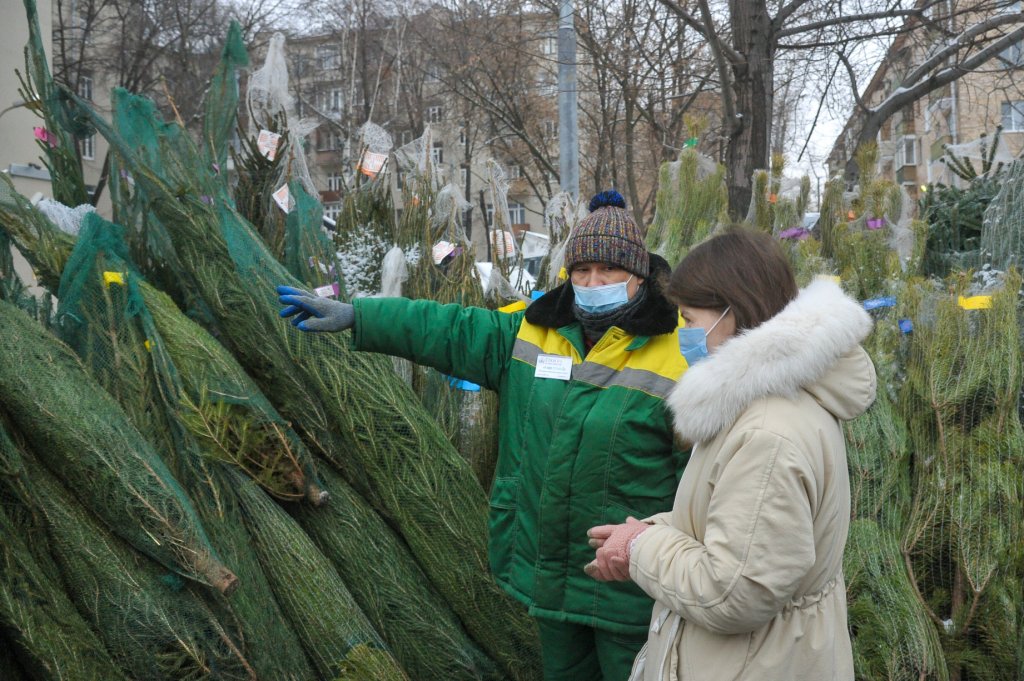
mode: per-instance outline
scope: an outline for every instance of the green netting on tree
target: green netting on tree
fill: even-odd
[[[219,598],[213,600],[214,610],[222,621],[236,621],[241,631],[242,650],[260,679],[280,679],[284,681],[304,681],[316,678],[315,672],[294,629],[282,610],[257,554],[256,539],[249,533],[237,492],[238,478],[234,471],[216,462],[193,460],[191,470],[178,473],[199,510],[212,542],[226,561],[230,562],[240,580],[240,587],[227,599]]]
[[[994,269],[1005,270],[1011,267],[1021,268],[1024,255],[1024,177],[1024,163],[1015,163],[1009,170],[998,177],[999,181],[994,186],[998,189],[984,211],[984,216],[980,231],[981,262],[977,265],[990,264]]]
[[[285,223],[284,264],[292,275],[300,281],[308,289],[335,283],[342,287],[345,282],[338,282],[336,271],[336,257],[332,242],[322,228],[323,209],[321,204],[306,192],[299,180],[293,180],[288,185],[292,203],[292,210],[288,213]]]
[[[103,644],[78,612],[64,590],[63,584],[39,564],[24,539],[32,536],[24,523],[15,522],[10,513],[25,510],[14,507],[5,490],[0,489],[0,575],[0,628],[8,638],[9,652],[17,655],[25,666],[48,678],[80,679],[84,681],[113,681],[126,678],[110,657]],[[22,456],[0,420],[0,476],[14,476],[22,470]],[[0,679],[17,678],[6,674],[11,673],[0,662]]]
[[[325,484],[332,494],[332,503],[322,508],[295,508],[292,514],[336,568],[363,611],[388,643],[395,656],[413,679],[455,679],[470,680],[505,678],[498,673],[496,665],[469,639],[452,611],[432,586],[400,538],[338,474],[325,467],[322,473]]]
[[[97,116],[96,126],[116,147],[171,235],[182,262],[188,266],[235,354],[280,410],[315,448],[345,472],[347,478],[397,527],[434,583],[446,597],[476,640],[518,678],[533,678],[539,671],[535,625],[500,589],[488,574],[486,556],[486,497],[470,469],[396,377],[387,359],[350,351],[345,337],[301,335],[278,318],[274,284],[299,285],[264,247],[249,225],[220,198],[213,207],[201,197],[225,191],[212,174],[187,170],[198,165],[196,151],[182,135],[176,147],[164,146],[165,177],[150,170],[134,152],[135,145],[119,136]],[[151,104],[137,109],[147,109],[151,119],[156,119]],[[169,138],[158,138],[158,144],[169,145]]]
[[[319,502],[320,489],[312,480],[312,461],[298,440],[228,354],[207,333],[180,313],[171,300],[143,282],[125,260],[121,228],[93,214],[86,221],[66,269],[61,294],[63,329],[109,392],[117,397],[140,431],[147,434],[190,496],[217,552],[229,562],[242,582],[229,601],[212,604],[239,622],[245,633],[246,655],[262,678],[307,679],[313,675],[295,637],[282,618],[252,548],[231,486],[227,483],[218,462],[236,465],[283,499],[301,499],[311,492]],[[176,359],[182,355],[188,360],[179,371]],[[162,331],[167,331],[174,341],[168,344]]]
[[[240,479],[237,484],[238,496],[260,560],[282,608],[298,635],[308,655],[322,678],[336,678],[341,675],[349,657],[365,645],[386,653],[387,646],[364,614],[334,567],[296,523],[254,484]],[[387,673],[379,678],[407,679],[397,661],[388,654]]]
[[[868,412],[844,426],[851,490],[851,525],[844,556],[844,564],[857,679],[948,679],[938,634],[910,583],[900,545],[901,532],[906,519],[910,497],[909,436],[885,389],[880,387],[877,399]]]
[[[45,519],[48,530],[46,540],[61,569],[61,575],[78,609],[104,642],[112,657],[132,678],[177,681],[184,679],[255,679],[253,670],[240,653],[238,633],[215,617],[203,600],[203,592],[187,586],[180,578],[127,545],[108,531],[33,456],[26,456],[20,488],[20,499],[35,506]]]
[[[73,352],[17,309],[0,300],[0,403],[45,461],[89,508],[99,515],[110,528],[141,551],[182,575],[228,592],[237,579],[216,557],[190,504],[164,463],[129,421],[119,406],[86,371]]]
[[[966,275],[953,280],[947,292],[918,286],[909,292],[917,312],[902,406],[914,446],[911,514],[902,542],[908,568],[932,620],[939,626],[952,676],[959,677],[962,671],[970,678],[997,678],[1000,673],[992,666],[1002,650],[1019,642],[1019,621],[1005,619],[997,605],[1010,585],[1022,581],[1017,557],[1024,535],[1020,502],[1024,488],[1024,435],[1017,411],[1021,386],[1021,356],[1017,314],[1020,276],[1011,271],[996,290],[987,291],[989,307],[973,305]],[[996,639],[984,633],[1002,631]]]
[[[241,468],[275,496],[288,500],[308,498],[315,503],[323,501],[309,453],[234,360],[212,337],[184,316],[169,298],[148,286],[128,263],[122,228],[91,213],[84,222],[78,242],[66,266],[59,295],[63,336],[92,369],[94,375],[120,402],[138,429],[157,445],[167,462],[175,458],[175,450],[187,449]],[[172,344],[165,342],[164,333],[168,333]]]

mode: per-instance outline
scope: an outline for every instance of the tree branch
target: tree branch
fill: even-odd
[[[870,113],[871,109],[865,104],[858,91],[857,79],[852,66],[844,53],[840,52],[836,52],[837,55],[846,68],[850,78],[852,94],[858,107],[865,112]]]
[[[674,0],[657,0],[678,16],[689,26],[706,39],[714,51],[716,47],[727,56],[733,64],[741,64],[745,62],[743,55],[721,40],[715,31],[713,24],[709,21],[710,15],[704,17],[705,23],[700,22],[690,14]],[[702,16],[704,15],[702,6]]]
[[[984,21],[973,25],[957,36],[956,39],[928,58],[903,79],[903,83],[914,83],[921,79],[930,71],[961,49],[970,47],[975,44],[975,38],[993,29],[1005,24],[1020,22],[1022,16],[1017,15],[999,15],[990,17]]]
[[[793,0],[779,9],[780,10],[772,22],[777,32],[791,16],[810,0]]]
[[[863,22],[887,18],[920,16],[923,11],[919,9],[887,11],[849,15],[817,21],[780,30],[776,35],[779,39],[832,26]],[[893,33],[898,32],[894,29]]]

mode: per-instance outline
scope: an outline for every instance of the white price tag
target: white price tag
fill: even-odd
[[[272,196],[279,207],[283,212],[288,213],[290,212],[292,205],[287,183],[273,193]]]
[[[319,297],[331,297],[337,295],[337,293],[333,284],[322,286],[314,289],[315,294]]]
[[[257,139],[257,148],[268,160],[272,161],[275,159],[281,135],[269,131],[264,129],[259,132]]]
[[[432,256],[434,263],[439,265],[445,258],[455,250],[455,245],[449,242],[443,240],[436,243],[432,248]]]
[[[561,380],[568,380],[571,378],[572,358],[567,356],[544,354],[540,354],[537,359],[535,375],[536,378],[551,378]]]

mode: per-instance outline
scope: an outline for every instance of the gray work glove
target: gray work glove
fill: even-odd
[[[324,331],[335,332],[352,328],[355,321],[354,307],[350,304],[323,297],[318,297],[301,289],[281,285],[276,287],[280,303],[287,306],[280,311],[280,317],[293,317],[290,322],[302,331],[320,332]]]

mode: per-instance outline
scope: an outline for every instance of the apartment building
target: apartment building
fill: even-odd
[[[365,120],[378,124],[391,134],[395,150],[426,142],[431,161],[445,183],[455,183],[473,206],[467,226],[479,260],[490,259],[489,226],[494,225],[494,201],[489,188],[488,160],[498,163],[508,182],[508,209],[512,230],[518,238],[527,232],[545,236],[543,214],[544,200],[559,188],[556,175],[525,167],[534,163],[527,152],[519,155],[512,131],[501,129],[455,95],[446,74],[448,66],[435,62],[412,41],[399,49],[386,43],[391,36],[389,25],[354,35],[350,32],[289,38],[287,45],[291,85],[300,117],[312,117],[322,122],[308,138],[307,147],[311,175],[329,218],[338,216],[343,190],[354,182],[360,150],[354,134]],[[548,34],[535,41],[536,55],[530,96],[532,113],[538,120],[538,140],[557,168],[557,65],[554,60],[557,47],[552,24]],[[391,174],[397,211],[402,209],[401,184],[404,180],[400,166],[396,164]],[[369,57],[361,64],[359,39],[372,45]]]
[[[878,150],[877,170],[881,176],[903,185],[914,200],[930,182],[957,186],[961,181],[941,160],[946,153],[946,145],[951,145],[962,155],[966,154],[980,171],[979,153],[984,139],[990,144],[998,125],[1003,127],[998,157],[1003,160],[1020,157],[1024,149],[1024,41],[1002,51],[1000,55],[942,88],[936,90],[898,111],[883,124],[877,136]],[[911,39],[914,34],[907,32],[896,37],[861,97],[868,107],[876,106],[899,88],[908,74],[925,60],[936,45]],[[832,176],[840,175],[854,154],[863,113],[859,109],[854,111],[834,145],[828,161]],[[976,14],[965,14],[952,19],[963,28],[984,18]],[[1009,3],[1001,11],[1019,13],[1021,3]]]

